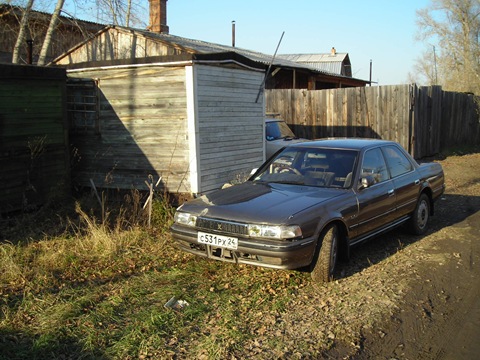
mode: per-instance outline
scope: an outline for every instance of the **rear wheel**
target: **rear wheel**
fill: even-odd
[[[415,209],[410,220],[410,229],[413,234],[420,235],[424,234],[426,232],[430,214],[430,202],[428,197],[424,192],[420,197],[418,201]]]
[[[312,279],[317,282],[328,282],[334,279],[333,277],[338,255],[339,235],[339,231],[337,225],[333,224],[323,230],[319,240],[321,246],[312,263],[311,274]]]

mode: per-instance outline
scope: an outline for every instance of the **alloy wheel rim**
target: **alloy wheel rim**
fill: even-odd
[[[422,201],[419,205],[418,211],[417,214],[417,220],[418,226],[422,229],[426,226],[428,219],[428,206],[426,202],[427,201]]]

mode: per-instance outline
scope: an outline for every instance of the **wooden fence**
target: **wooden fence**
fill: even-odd
[[[420,158],[434,155],[445,149],[462,145],[475,145],[480,144],[479,99],[470,94],[445,92],[439,86],[427,87],[419,87],[415,85],[395,85],[391,86],[364,87],[324,90],[300,90],[296,89],[266,90],[266,111],[270,113],[280,113],[298,136],[312,139],[330,137],[348,137],[379,138],[397,141],[415,157]]]
[[[27,210],[44,204],[53,197],[69,193],[70,186],[69,179],[69,153],[65,106],[65,85],[66,69],[2,64],[0,68],[0,214],[20,210]]]

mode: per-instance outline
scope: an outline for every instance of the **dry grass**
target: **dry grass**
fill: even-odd
[[[0,246],[0,359],[105,358],[119,359],[142,358],[225,358],[240,350],[242,342],[255,336],[256,313],[248,310],[256,308],[259,312],[280,311],[288,298],[289,283],[303,282],[303,277],[284,277],[285,271],[272,278],[273,270],[231,265],[198,259],[174,249],[170,244],[168,230],[174,212],[165,199],[157,198],[153,206],[151,230],[143,226],[145,218],[140,211],[139,197],[133,195],[125,198],[118,210],[103,205],[104,214],[99,214],[100,206],[92,199],[85,199],[60,209],[56,207],[6,220],[0,224],[4,239]],[[180,314],[163,306],[173,296],[187,301],[191,304]],[[133,207],[124,205],[128,201],[138,202]],[[273,291],[281,282],[281,289],[276,295]],[[199,325],[209,323],[208,329]],[[55,222],[59,229],[51,229]]]

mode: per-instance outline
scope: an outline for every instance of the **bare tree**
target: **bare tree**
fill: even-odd
[[[19,32],[14,48],[12,59],[12,63],[17,64],[20,62],[20,51],[21,47],[25,42],[28,28],[28,24],[30,12],[33,6],[34,0],[29,0],[26,6],[20,23],[20,27]]]
[[[133,1],[131,0],[95,0],[97,15],[97,21],[105,23],[111,23],[114,25],[126,26],[128,27],[132,25],[145,26],[144,21],[141,20],[141,14],[145,13],[145,9],[142,5],[142,0]]]
[[[126,13],[126,17],[125,26],[128,27],[130,26],[130,21],[132,5],[132,1],[130,0],[128,0],[128,4]]]
[[[417,70],[421,72],[423,76],[432,81],[432,67],[436,66],[436,77],[445,90],[469,92],[480,94],[480,48],[479,44],[480,26],[480,0],[432,0],[430,5],[425,9],[417,11],[417,24],[419,28],[419,38],[430,44],[427,52],[431,54],[432,42],[437,45],[432,49],[437,51],[433,53],[435,57],[433,62],[431,55],[425,54],[423,58],[417,60]]]
[[[37,64],[41,66],[45,65],[48,50],[50,46],[53,34],[55,30],[57,23],[59,19],[60,13],[63,7],[65,0],[58,0],[50,21],[49,27],[46,33],[44,41],[42,46]]]
[[[5,54],[14,51],[9,59],[4,58],[9,55],[2,55],[2,62],[12,59],[13,63],[25,62],[24,56],[26,51],[26,40],[31,38],[33,46],[31,54],[33,54],[33,62],[44,66],[51,58],[59,55],[73,46],[99,30],[103,24],[113,24],[117,25],[145,27],[146,12],[145,0],[100,0],[68,1],[68,3],[75,3],[75,12],[81,13],[80,18],[86,16],[90,21],[95,18],[98,24],[83,22],[77,19],[75,13],[71,14],[63,11],[65,0],[12,0],[6,0],[8,12],[4,12],[0,18],[0,50]],[[53,4],[57,4],[52,16],[48,14]]]
[[[424,52],[421,57],[417,58],[413,67],[413,72],[409,73],[408,78],[410,83],[418,83],[429,86],[443,83],[442,74],[438,74],[438,68],[437,61],[436,50],[435,46],[429,44],[427,48],[428,50]]]

